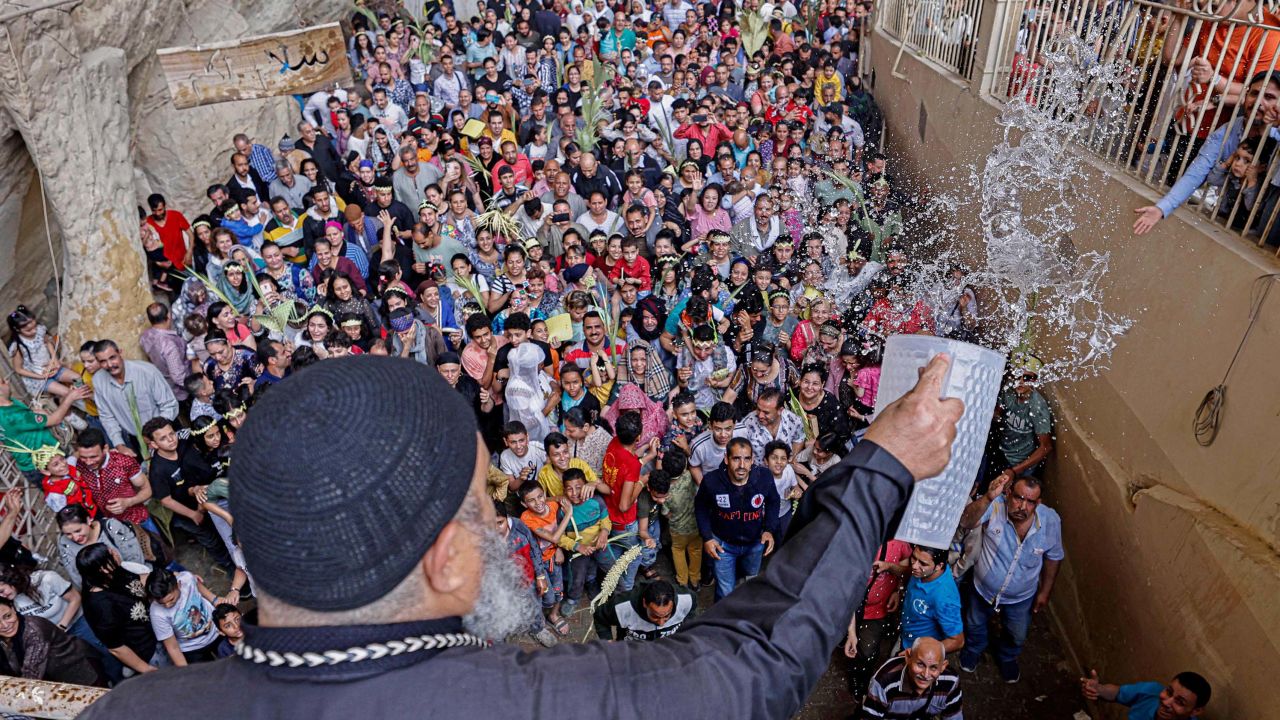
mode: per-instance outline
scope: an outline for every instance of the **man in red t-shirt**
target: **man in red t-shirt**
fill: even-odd
[[[162,242],[166,258],[173,263],[174,269],[181,271],[185,269],[190,257],[192,242],[189,223],[183,214],[177,211],[167,209],[166,199],[160,194],[156,193],[149,196],[148,202],[151,212],[146,221],[158,234]]]
[[[898,624],[892,617],[900,608],[903,582],[907,572],[911,549],[910,544],[897,540],[890,540],[877,551],[862,607],[854,614],[849,626],[844,654],[853,660],[848,677],[851,692],[854,697],[861,697],[873,672],[880,666],[882,642],[897,630]]]
[[[605,453],[601,478],[610,491],[603,497],[612,525],[611,541],[602,552],[606,572],[619,557],[639,543],[636,501],[642,488],[641,468],[656,455],[657,439],[651,442],[642,455],[637,455],[636,445],[643,431],[642,416],[636,411],[627,411],[620,414],[615,427],[615,438],[609,445]],[[638,558],[630,563],[615,591],[624,594],[632,589],[639,566]]]

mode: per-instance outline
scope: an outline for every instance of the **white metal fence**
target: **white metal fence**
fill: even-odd
[[[882,31],[895,38],[915,55],[929,60],[967,79],[971,77],[978,25],[981,18],[983,0],[894,0],[879,5],[877,23]]]
[[[1256,5],[1248,0],[1217,2],[1182,1],[1168,5],[1150,0],[994,0],[1004,12],[994,12],[973,33],[991,38],[987,71],[991,96],[1006,100],[1017,97],[1038,104],[1056,75],[1051,51],[1070,35],[1080,39],[1087,51],[1086,63],[1118,63],[1125,85],[1108,106],[1087,102],[1087,112],[1108,116],[1108,132],[1092,132],[1081,144],[1112,167],[1163,193],[1174,191],[1166,206],[1186,195],[1184,206],[1192,207],[1198,215],[1259,246],[1280,246],[1280,153],[1274,152],[1280,141],[1280,84],[1256,94],[1249,91],[1249,79],[1271,71],[1280,79],[1280,12],[1273,2]],[[906,42],[906,50],[970,76],[972,68],[961,69],[937,57],[941,45],[924,32],[921,17],[950,17],[937,0],[882,0],[878,6],[880,30]],[[977,5],[973,17],[981,17],[981,5]]]

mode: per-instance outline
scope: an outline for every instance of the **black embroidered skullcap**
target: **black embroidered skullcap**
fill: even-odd
[[[250,575],[263,591],[287,604],[318,611],[342,611],[364,606],[386,595],[407,576],[461,506],[475,471],[477,428],[471,407],[440,375],[419,362],[401,358],[354,356],[323,361],[282,381],[255,406],[236,438],[230,472],[230,505]]]

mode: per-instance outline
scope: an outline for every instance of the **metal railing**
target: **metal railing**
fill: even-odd
[[[1085,63],[1119,63],[1125,87],[1107,99],[1086,104],[1086,111],[1105,118],[1081,141],[1091,152],[1116,169],[1166,194],[1182,179],[1167,203],[1189,194],[1184,203],[1201,217],[1256,245],[1280,244],[1280,224],[1276,220],[1280,197],[1280,154],[1273,152],[1280,133],[1268,123],[1280,120],[1276,96],[1256,103],[1247,90],[1249,78],[1280,68],[1280,16],[1252,3],[1232,0],[1209,7],[1164,5],[1148,0],[1005,0],[1007,23],[992,31],[993,57],[991,96],[1005,100],[1018,97],[1037,104],[1054,79],[1053,48],[1061,46],[1064,34],[1078,37],[1091,56]],[[1196,161],[1204,146],[1217,150]]]
[[[895,0],[884,4],[878,3],[877,22],[881,31],[898,40],[902,47],[918,57],[929,60],[967,79],[971,78],[979,23],[981,19],[983,0]]]
[[[58,534],[53,513],[49,508],[40,487],[30,485],[18,467],[12,454],[3,447],[4,443],[3,431],[0,431],[0,497],[12,489],[21,489],[23,496],[22,510],[14,529],[14,535],[35,554],[46,559],[44,566],[53,567],[57,562],[57,540]],[[20,399],[37,411],[47,413],[53,409],[47,406],[52,399],[47,396],[33,400],[18,377],[13,372],[12,365],[6,353],[0,353],[0,373],[5,373],[9,377],[14,397]],[[51,430],[65,449],[69,444],[70,432],[63,424]]]

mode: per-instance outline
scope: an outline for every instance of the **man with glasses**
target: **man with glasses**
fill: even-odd
[[[1033,615],[1047,606],[1063,554],[1060,516],[1053,510],[1041,504],[1042,483],[1033,477],[1015,477],[1008,470],[995,479],[986,493],[970,503],[961,516],[960,527],[981,532],[982,541],[974,569],[974,590],[964,616],[965,640],[960,657],[962,670],[974,673],[988,642],[988,626],[995,613],[1002,613],[1002,633],[995,652],[1000,674],[1005,683],[1015,684],[1021,679],[1018,661]]]

